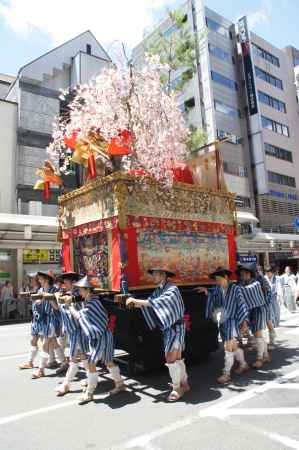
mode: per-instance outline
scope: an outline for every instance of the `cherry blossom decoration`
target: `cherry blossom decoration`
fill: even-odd
[[[48,148],[48,152],[53,160],[64,159],[76,148],[74,138],[76,142],[90,142],[90,136],[108,144],[93,155],[111,170],[115,170],[113,152],[109,154],[109,149],[115,148],[119,139],[119,147],[123,146],[125,141],[129,146],[128,150],[121,156],[121,163],[118,169],[135,172],[140,171],[145,172],[167,186],[171,186],[173,181],[173,168],[184,161],[187,155],[186,141],[189,135],[189,130],[179,109],[174,95],[168,95],[163,89],[160,79],[161,73],[165,70],[165,66],[161,65],[158,58],[146,58],[146,64],[139,70],[132,66],[125,68],[109,67],[87,85],[81,85],[77,90],[77,94],[69,106],[70,112],[68,119],[61,119],[54,125],[53,140]],[[73,149],[68,148],[66,144],[71,139]]]

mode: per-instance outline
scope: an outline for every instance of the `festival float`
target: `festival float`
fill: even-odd
[[[153,289],[148,268],[166,266],[176,274],[175,283],[180,287],[185,304],[186,340],[186,358],[192,362],[201,359],[218,347],[217,328],[214,323],[205,319],[206,297],[194,291],[195,286],[213,283],[207,275],[220,265],[235,269],[235,209],[234,196],[225,189],[218,150],[208,147],[208,152],[191,159],[186,144],[189,134],[184,118],[177,107],[175,97],[164,92],[160,80],[163,67],[156,60],[148,59],[143,69],[138,70],[131,66],[121,69],[114,67],[107,68],[88,85],[80,86],[69,108],[69,117],[60,119],[55,126],[52,142],[48,150],[54,165],[48,163],[38,172],[39,178],[36,188],[43,189],[46,199],[53,184],[61,186],[61,174],[75,164],[80,168],[81,186],[60,196],[59,201],[59,236],[62,243],[63,271],[73,270],[96,278],[102,300],[109,313],[117,348],[125,351],[122,360],[131,371],[153,369],[163,365],[161,334],[148,329],[140,310],[125,307],[125,300],[129,292],[139,298],[146,298]],[[60,160],[60,169],[55,169]]]

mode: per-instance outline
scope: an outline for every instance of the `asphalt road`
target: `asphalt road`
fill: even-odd
[[[278,346],[272,353],[272,362],[259,371],[250,370],[245,376],[235,378],[233,383],[227,387],[220,388],[215,381],[222,365],[222,351],[218,352],[203,364],[190,368],[190,378],[192,389],[183,399],[175,404],[168,404],[164,402],[168,379],[166,370],[153,374],[125,380],[129,389],[113,399],[104,393],[112,385],[105,373],[101,374],[95,402],[82,406],[76,405],[79,392],[79,382],[74,383],[74,391],[62,398],[56,398],[53,392],[58,380],[49,369],[47,378],[31,381],[31,371],[19,371],[17,365],[26,359],[29,336],[29,324],[0,326],[0,450],[74,450],[97,449],[194,450],[270,450],[299,449],[299,313],[284,317],[278,332]],[[253,354],[248,353],[249,362],[253,360]]]

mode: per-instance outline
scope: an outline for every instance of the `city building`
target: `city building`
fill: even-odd
[[[206,129],[209,143],[227,137],[229,139],[220,146],[227,188],[236,194],[236,202],[241,234],[238,244],[238,251],[243,254],[253,253],[260,255],[260,261],[264,263],[283,263],[292,256],[299,244],[299,236],[296,232],[295,220],[299,217],[299,112],[295,81],[296,73],[298,77],[299,51],[291,47],[280,50],[249,30],[246,17],[240,19],[238,23],[233,23],[205,6],[202,0],[189,0],[181,5],[186,17],[185,27],[199,37],[199,44],[196,49],[196,70],[191,79],[177,96],[178,105],[185,115],[188,125]],[[176,26],[167,18],[151,31],[133,51],[133,61],[141,66],[150,43],[161,33],[168,37],[177,32]],[[172,75],[173,84],[182,77],[182,70]]]
[[[47,158],[46,148],[51,139],[52,125],[55,119],[66,106],[64,101],[60,99],[62,89],[75,89],[77,85],[86,83],[106,66],[111,63],[111,59],[90,31],[85,32],[23,66],[15,77],[0,75],[0,262],[0,280],[11,279],[15,287],[21,288],[24,274],[36,269],[39,264],[44,264],[44,267],[58,270],[60,263],[60,246],[56,238],[58,225],[57,220],[57,199],[59,191],[54,189],[48,202],[43,200],[42,191],[32,189],[37,179],[36,171]]]

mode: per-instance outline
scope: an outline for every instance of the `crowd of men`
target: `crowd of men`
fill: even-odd
[[[36,380],[44,377],[48,368],[53,368],[57,365],[57,374],[65,373],[64,380],[56,387],[56,395],[60,397],[71,392],[71,385],[78,372],[80,367],[86,371],[86,378],[82,383],[82,392],[77,403],[82,404],[92,401],[98,382],[97,363],[105,365],[115,385],[108,395],[114,395],[126,389],[119,367],[114,363],[114,342],[112,330],[107,311],[103,305],[100,297],[95,294],[94,279],[71,272],[66,272],[55,278],[51,272],[40,271],[30,276],[31,292],[42,294],[32,301],[32,313],[31,336],[27,361],[20,365],[20,369],[33,369],[32,379]],[[206,318],[217,322],[224,349],[224,365],[223,372],[217,381],[223,385],[231,382],[233,371],[240,375],[249,370],[244,351],[244,341],[257,352],[253,368],[259,369],[270,361],[270,351],[274,349],[276,344],[276,329],[279,325],[280,313],[284,303],[291,313],[296,311],[296,298],[293,294],[292,278],[288,267],[282,277],[278,277],[270,266],[264,274],[253,264],[238,265],[235,275],[230,270],[220,267],[208,276],[214,280],[214,288],[198,287],[197,292],[207,294]],[[185,343],[184,303],[178,287],[171,281],[176,275],[163,266],[149,270],[156,288],[148,299],[127,298],[126,304],[141,309],[144,319],[151,330],[159,328],[162,334],[166,365],[171,379],[171,390],[166,400],[175,402],[190,390],[183,354]],[[69,355],[67,359],[65,351],[67,343],[69,347]],[[38,354],[40,349],[37,371],[35,367]],[[237,282],[230,281],[236,274]]]

